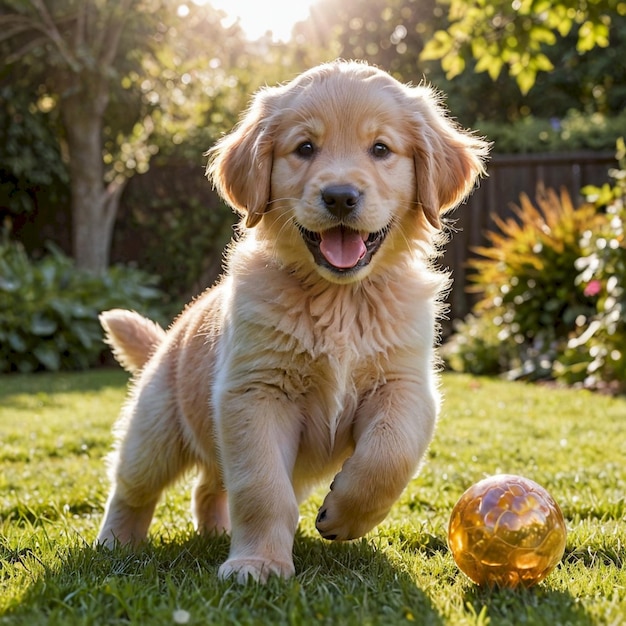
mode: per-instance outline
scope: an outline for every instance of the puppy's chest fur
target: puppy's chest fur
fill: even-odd
[[[316,439],[302,448],[325,451],[329,454],[350,445],[351,427],[360,403],[386,381],[388,374],[395,371],[397,352],[412,353],[416,370],[430,365],[437,301],[446,277],[420,266],[402,274],[401,285],[392,284],[398,277],[381,281],[366,280],[356,285],[336,285],[317,281],[308,287],[288,274],[278,272],[262,283],[251,277],[233,291],[247,295],[241,302],[233,302],[236,313],[236,334],[258,339],[249,371],[259,368],[264,381],[279,389],[299,407],[303,424],[303,438]],[[272,320],[272,327],[264,324],[263,320]]]

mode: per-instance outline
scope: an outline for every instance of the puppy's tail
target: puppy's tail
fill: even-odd
[[[111,346],[113,354],[119,364],[132,374],[140,371],[165,336],[165,330],[156,323],[142,316],[135,312],[121,309],[114,309],[101,313],[99,317],[100,322],[105,331],[105,343]]]

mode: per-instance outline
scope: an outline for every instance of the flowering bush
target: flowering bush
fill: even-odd
[[[505,220],[494,218],[500,232],[490,232],[487,236],[491,245],[475,250],[481,256],[471,261],[473,290],[481,295],[470,317],[457,326],[455,335],[443,351],[443,356],[454,369],[485,374],[506,372],[509,377],[533,379],[552,377],[555,363],[566,347],[568,341],[595,311],[593,299],[585,292],[587,286],[577,281],[578,271],[574,264],[583,254],[580,242],[583,233],[592,229],[597,219],[596,210],[590,203],[576,208],[565,190],[559,195],[554,190],[538,188],[536,208],[527,196],[523,195],[515,217]]]
[[[593,387],[609,385],[619,390],[626,390],[626,292],[624,285],[626,274],[626,145],[622,138],[618,143],[617,158],[620,165],[618,169],[612,169],[609,173],[615,182],[613,186],[607,184],[600,188],[590,187],[582,189],[588,199],[600,209],[604,218],[598,229],[585,231],[581,239],[582,256],[576,261],[576,267],[579,272],[576,282],[594,302],[596,310],[580,333],[569,341],[558,372],[567,379],[571,376],[572,367],[576,362],[586,384]]]
[[[609,171],[615,184],[582,189],[588,201],[575,209],[565,191],[559,196],[552,190],[538,190],[537,208],[523,195],[514,220],[495,220],[501,231],[487,234],[491,245],[477,250],[480,257],[471,262],[474,271],[473,288],[481,296],[471,314],[456,325],[456,333],[443,348],[443,356],[453,369],[480,374],[506,373],[511,378],[548,378],[614,391],[626,391],[626,143],[619,140],[617,156],[620,167]]]

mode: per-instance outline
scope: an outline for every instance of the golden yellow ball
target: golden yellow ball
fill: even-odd
[[[448,543],[456,564],[470,579],[481,586],[514,588],[520,586],[529,587],[541,581],[549,574],[562,558],[566,543],[566,526],[561,509],[549,493],[534,481],[516,475],[496,475],[476,483],[463,494],[452,511],[448,532]]]

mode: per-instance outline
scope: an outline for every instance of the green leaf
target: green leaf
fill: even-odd
[[[42,314],[35,314],[30,324],[30,330],[34,335],[41,336],[49,336],[56,332],[58,325],[53,319]]]
[[[12,293],[16,292],[21,288],[21,283],[16,276],[0,276],[0,290]]]
[[[611,186],[607,183],[599,187],[589,185],[581,188],[581,194],[586,197],[588,201],[592,202],[599,206],[608,204],[613,199],[613,194]]]
[[[474,37],[471,42],[471,46],[472,56],[476,59],[480,59],[484,56],[487,51],[487,43],[484,37]]]
[[[504,64],[502,58],[484,54],[478,61],[475,67],[475,71],[478,73],[486,71],[494,82],[498,77]]]
[[[543,54],[538,54],[533,58],[533,63],[537,71],[550,71],[554,69],[554,66],[547,56]]]
[[[519,70],[515,76],[516,81],[520,90],[523,95],[526,95],[534,85],[536,78],[536,71],[530,67],[526,67]]]
[[[609,44],[609,29],[607,24],[599,23],[594,23],[589,20],[582,24],[579,30],[578,42],[576,47],[579,52],[586,52],[597,46],[600,47],[607,47]]]
[[[7,339],[10,346],[15,352],[22,353],[26,352],[28,347],[25,341],[21,335],[15,332],[10,332]]]
[[[31,358],[21,358],[17,363],[17,368],[19,372],[24,374],[33,372],[36,368],[35,361]]]
[[[442,68],[446,73],[446,78],[451,79],[458,75],[462,74],[465,68],[465,60],[457,53],[452,53],[445,56],[441,61]]]
[[[82,324],[77,322],[74,326],[73,331],[83,347],[90,348],[94,343],[100,339],[100,332],[97,333],[94,331],[95,325],[93,322],[91,325],[91,330],[87,324],[83,323]]]
[[[534,26],[531,32],[531,36],[534,41],[549,45],[553,45],[556,41],[556,36],[552,30],[543,26]]]
[[[420,55],[420,59],[425,60],[439,60],[452,51],[454,42],[453,38],[449,34],[444,31],[437,31],[425,46]]]
[[[33,351],[34,356],[36,357],[40,364],[44,366],[46,370],[54,371],[58,371],[60,367],[60,356],[53,342],[47,342],[45,343],[40,343]]]

